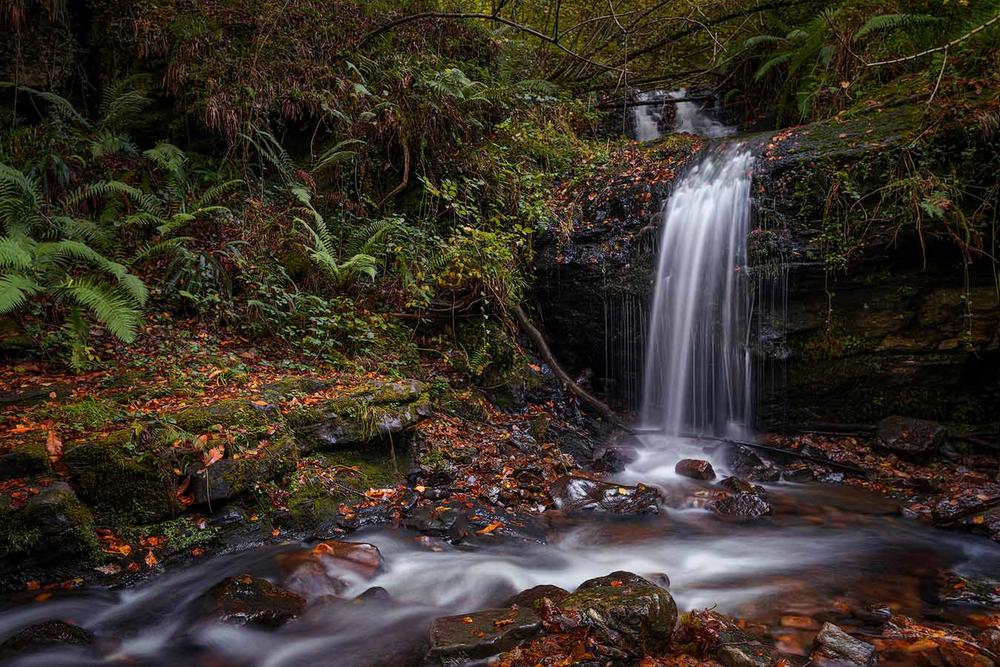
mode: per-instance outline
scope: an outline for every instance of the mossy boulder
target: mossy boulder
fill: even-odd
[[[253,489],[254,485],[282,477],[294,471],[298,460],[299,452],[298,446],[290,434],[283,432],[272,439],[261,441],[255,449],[238,453],[232,458],[224,458],[195,475],[192,482],[195,504],[215,502],[238,496]]]
[[[304,452],[357,445],[393,436],[411,428],[431,414],[432,406],[425,384],[415,380],[371,382],[336,397],[325,399],[310,405],[295,406],[284,415],[291,428]]]
[[[51,464],[49,454],[43,437],[39,436],[22,443],[18,443],[15,447],[6,453],[0,455],[0,479],[9,479],[51,472]]]
[[[177,486],[171,464],[156,450],[151,442],[133,429],[123,429],[110,434],[71,444],[66,447],[62,460],[69,474],[71,482],[81,498],[105,519],[121,519],[123,523],[146,523],[162,520],[178,513],[181,507],[176,494]]]
[[[205,406],[187,408],[180,411],[163,415],[160,420],[183,432],[196,435],[214,430],[223,432],[232,437],[240,444],[256,444],[256,436],[282,424],[283,420],[277,408],[262,401],[263,405],[245,399],[229,399]]]
[[[575,592],[564,598],[558,605],[563,612],[574,614],[582,624],[590,628],[602,644],[609,645],[631,656],[640,656],[659,653],[667,647],[673,634],[678,614],[675,602],[666,590],[634,574],[619,572],[592,582],[586,582]]]
[[[16,504],[10,496],[0,496],[0,544],[4,545],[3,552],[0,556],[0,571],[7,572],[22,569],[33,564],[41,565],[71,559],[79,563],[88,563],[97,559],[99,552],[92,514],[78,499],[69,485],[64,482],[54,482],[45,485],[23,505]]]
[[[374,446],[360,451],[344,450],[314,453],[302,459],[297,471],[291,478],[286,488],[289,492],[286,504],[288,511],[279,517],[279,523],[292,530],[307,531],[313,536],[325,539],[336,534],[336,528],[343,518],[340,512],[341,505],[355,499],[369,488],[384,488],[403,482],[400,466],[406,470],[407,462],[399,461],[393,466],[392,450],[388,447]],[[399,456],[403,457],[405,452],[400,451]]]

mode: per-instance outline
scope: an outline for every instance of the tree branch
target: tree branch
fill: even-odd
[[[537,351],[549,366],[566,389],[590,406],[611,423],[621,428],[631,431],[631,427],[625,425],[611,408],[575,383],[564,370],[560,367],[540,331],[533,325],[522,307],[519,305],[514,308],[514,313],[520,327],[532,341]]]
[[[915,54],[888,60],[869,63],[858,57],[866,67],[872,67],[893,64],[911,60],[933,53],[947,50],[951,47],[967,39],[1000,20],[1000,13],[988,21],[963,35],[941,46],[925,50]]]
[[[574,58],[580,61],[603,70],[621,73],[623,69],[591,60],[575,52],[561,44],[558,40],[535,29],[497,15],[492,14],[465,12],[426,12],[404,16],[391,21],[364,35],[358,43],[358,47],[377,37],[387,33],[399,26],[424,19],[448,19],[452,20],[469,19],[482,20],[499,23],[530,35],[544,42],[552,45]]]

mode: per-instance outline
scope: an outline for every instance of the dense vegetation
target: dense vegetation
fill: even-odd
[[[454,2],[422,0],[249,2],[6,0],[0,7],[3,33],[3,136],[0,145],[0,313],[14,315],[36,349],[79,370],[101,363],[93,335],[134,343],[146,313],[165,311],[258,338],[281,339],[315,357],[408,360],[418,353],[410,330],[422,320],[426,340],[459,321],[458,330],[438,340],[453,361],[476,376],[513,364],[511,309],[524,299],[535,238],[567,222],[551,197],[554,182],[598,169],[623,140],[599,138],[603,111],[639,89],[686,87],[713,92],[747,124],[780,126],[856,113],[877,102],[908,101],[923,105],[926,132],[887,185],[868,194],[861,174],[836,174],[830,187],[829,263],[837,267],[868,237],[852,229],[861,211],[930,237],[953,238],[970,258],[995,257],[995,184],[987,174],[957,173],[958,157],[931,146],[930,137],[957,119],[974,137],[956,152],[998,132],[996,2],[970,0],[901,3],[879,0],[678,3],[647,0]]]

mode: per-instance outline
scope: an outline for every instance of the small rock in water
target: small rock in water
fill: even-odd
[[[710,508],[723,518],[739,521],[755,520],[772,513],[772,508],[765,500],[754,494],[746,493],[739,493],[711,503]]]
[[[532,638],[541,631],[540,618],[528,607],[483,610],[465,615],[448,616],[434,619],[430,631],[430,647],[427,654],[427,664],[455,665],[490,657],[513,648],[523,641]]]
[[[776,662],[773,652],[760,642],[748,642],[722,646],[715,654],[716,659],[725,667],[772,667]]]
[[[240,626],[247,625],[268,628],[276,628],[301,615],[305,605],[304,599],[292,592],[278,587],[263,579],[244,574],[226,579],[205,594],[201,602],[203,619]]]
[[[878,423],[878,437],[882,447],[903,454],[919,455],[932,452],[938,449],[944,439],[945,433],[944,427],[936,422],[900,416],[889,416]]]
[[[741,445],[733,448],[730,454],[730,468],[736,476],[752,482],[775,482],[779,480],[782,472],[773,464],[762,459],[749,448]]]
[[[835,661],[831,664],[841,664],[856,665],[860,667],[869,667],[876,663],[876,649],[873,645],[855,638],[843,631],[840,627],[827,622],[823,626],[816,638],[818,648],[813,658],[821,664],[825,661]]]
[[[0,644],[0,660],[5,660],[22,653],[39,651],[69,646],[90,646],[95,641],[92,634],[80,627],[60,620],[47,620],[24,628]]]
[[[634,486],[624,486],[607,483],[581,476],[567,475],[556,480],[551,486],[550,493],[557,507],[569,513],[594,513],[620,515],[639,514],[657,514],[662,497],[656,489],[642,484]]]
[[[675,465],[675,472],[679,475],[700,480],[711,480],[715,479],[716,475],[712,465],[708,461],[696,459],[682,459]]]
[[[758,485],[752,484],[736,476],[731,476],[725,478],[719,482],[720,486],[734,493],[748,493],[764,497],[766,493],[764,488]]]
[[[642,656],[662,651],[670,641],[677,618],[677,607],[671,595],[665,590],[643,578],[629,572],[615,572],[610,575],[585,582],[578,590],[565,598],[559,606],[563,613],[574,616],[580,624],[591,628],[601,643],[631,656]]]

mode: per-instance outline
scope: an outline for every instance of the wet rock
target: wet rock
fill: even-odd
[[[288,589],[300,593],[313,595],[320,594],[339,595],[347,589],[351,579],[370,579],[384,567],[384,561],[378,548],[370,544],[339,541],[328,541],[320,543],[308,550],[278,555],[275,560],[285,576],[282,582]]]
[[[675,466],[675,472],[679,475],[690,478],[700,480],[713,480],[716,476],[715,472],[711,464],[707,461],[696,459],[681,459]]]
[[[206,620],[240,626],[252,626],[266,628],[276,628],[301,615],[305,606],[304,599],[292,592],[278,587],[266,580],[246,574],[228,578],[206,593],[200,602],[202,610],[200,617]]]
[[[581,625],[589,627],[603,645],[610,646],[630,656],[640,656],[661,651],[669,644],[677,618],[677,610],[675,602],[667,591],[634,574],[622,572],[617,572],[597,580],[592,580],[565,598],[559,605],[563,613],[575,617]]]
[[[70,646],[91,646],[94,642],[94,638],[91,633],[78,626],[59,620],[49,620],[31,625],[19,631],[0,644],[0,660],[5,660],[23,653],[34,652]]]
[[[771,667],[777,663],[777,655],[771,647],[764,644],[746,631],[743,624],[737,619],[706,610],[691,612],[678,630],[677,643],[703,647],[705,652],[726,667]]]
[[[0,496],[0,542],[3,546],[0,556],[0,572],[14,571],[34,564],[45,564],[67,560],[85,563],[94,560],[99,552],[92,514],[78,499],[66,482],[55,482],[44,487],[22,505],[17,505],[8,497]]]
[[[957,497],[945,498],[937,502],[932,509],[931,515],[933,522],[937,525],[947,525],[968,517],[985,512],[1000,501],[1000,490],[995,484],[981,486],[965,491]],[[983,524],[986,523],[984,514]]]
[[[782,480],[790,482],[808,482],[815,479],[815,474],[808,466],[800,466],[799,467],[787,468],[782,472]]]
[[[718,500],[710,504],[710,508],[718,515],[728,520],[745,521],[755,520],[772,513],[772,509],[769,503],[757,495],[749,493],[738,493]]]
[[[412,509],[403,520],[404,527],[424,533],[441,536],[464,536],[468,535],[467,524],[467,518],[462,509],[441,504],[437,505],[428,504],[418,506]]]
[[[779,480],[782,472],[773,464],[762,459],[748,447],[737,446],[732,448],[731,447],[729,465],[735,476],[742,478],[751,482],[774,482]]]
[[[613,473],[621,472],[638,458],[638,452],[634,447],[620,446],[613,446],[606,448],[598,454],[591,465],[592,469],[598,472]]]
[[[868,667],[876,663],[876,649],[873,645],[855,638],[845,632],[837,626],[827,622],[823,626],[816,638],[818,647],[814,659],[821,661],[825,659],[835,661],[835,664],[841,664],[856,665],[860,667]]]
[[[888,622],[892,619],[893,613],[891,609],[888,605],[874,603],[865,606],[851,609],[852,615],[865,622],[875,625],[882,625]]]
[[[532,610],[526,607],[484,610],[465,615],[447,616],[433,620],[430,632],[430,647],[427,654],[427,660],[430,664],[453,665],[489,657],[513,648],[520,643],[537,635],[541,629],[540,619]]]
[[[580,476],[568,475],[557,479],[549,490],[556,507],[568,513],[590,513],[616,515],[634,515],[657,514],[662,500],[661,494],[655,489],[642,484],[634,486],[621,486],[607,483]]]
[[[731,476],[725,478],[719,482],[720,486],[734,493],[749,493],[764,497],[766,493],[764,488],[758,485],[753,484],[735,476]]]
[[[569,594],[569,592],[558,586],[542,584],[525,590],[511,597],[504,602],[503,606],[508,607],[512,606],[525,607],[532,609],[537,609],[542,599],[547,598],[552,602],[557,604]]]
[[[580,584],[577,590],[586,590],[591,588],[631,586],[635,587],[650,586],[659,586],[648,579],[637,574],[625,571],[616,571],[606,575],[587,580]]]
[[[777,662],[773,651],[756,640],[722,646],[716,651],[715,658],[726,667],[772,667]]]
[[[394,508],[390,506],[381,504],[361,508],[353,515],[337,517],[337,526],[343,530],[350,531],[354,531],[366,528],[385,525],[393,522],[396,512]]]
[[[930,453],[937,450],[943,442],[945,435],[945,428],[940,424],[936,422],[900,416],[890,416],[878,422],[878,438],[882,447],[904,455],[917,455]]]
[[[367,589],[360,594],[354,599],[357,601],[370,601],[387,602],[393,600],[391,595],[384,587],[376,586]]]

